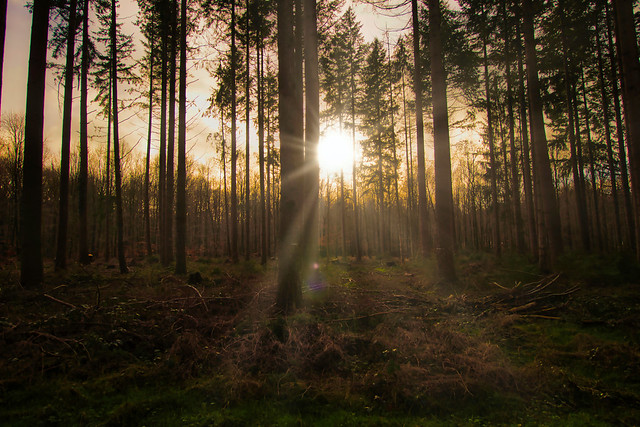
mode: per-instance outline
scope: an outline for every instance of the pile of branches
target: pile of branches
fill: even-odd
[[[566,306],[571,295],[580,289],[577,285],[562,289],[558,289],[557,282],[560,276],[557,274],[544,277],[537,281],[524,284],[518,282],[511,288],[503,286],[496,282],[492,283],[500,289],[483,300],[484,311],[479,316],[485,315],[490,312],[499,312],[519,315],[523,317],[530,317],[559,320],[562,318],[557,315],[562,308]]]

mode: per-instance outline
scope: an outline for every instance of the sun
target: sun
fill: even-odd
[[[345,173],[351,170],[354,155],[352,141],[350,137],[335,130],[328,130],[319,138],[318,153],[318,157],[320,169],[322,174],[339,174],[342,169]]]

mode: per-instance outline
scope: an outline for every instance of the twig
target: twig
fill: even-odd
[[[331,319],[327,320],[327,323],[340,322],[345,321],[358,320],[366,318],[371,317],[388,314],[405,312],[408,310],[404,309],[394,309],[396,310],[391,310],[373,313],[360,316],[355,316],[346,318],[336,319]]]
[[[202,295],[198,289],[193,286],[189,284],[185,284],[185,286],[190,288],[194,290],[196,292],[200,299],[206,311],[210,311],[209,310],[205,301]]]
[[[70,307],[74,309],[78,309],[78,307],[70,303],[63,301],[52,296],[48,294],[44,294],[42,295],[53,301],[66,306]]]
[[[521,317],[528,318],[537,318],[553,320],[562,320],[562,317],[550,316],[535,314],[523,314],[525,315],[521,315]]]

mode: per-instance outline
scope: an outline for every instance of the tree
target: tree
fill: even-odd
[[[429,0],[430,51],[433,107],[434,149],[434,156],[436,180],[436,200],[437,250],[438,267],[440,276],[446,281],[450,282],[454,280],[456,276],[453,256],[454,252],[454,219],[451,174],[451,165],[447,100],[447,88],[440,32],[441,22],[440,0]]]
[[[2,89],[3,66],[4,62],[4,49],[5,43],[6,25],[7,9],[8,1],[6,0],[2,0],[0,3],[0,99],[1,101]],[[0,110],[1,113],[1,107]]]
[[[528,97],[529,101],[534,162],[535,188],[541,202],[542,217],[538,219],[545,225],[538,227],[539,264],[545,270],[554,265],[558,257],[563,251],[563,245],[559,212],[551,173],[540,91],[535,37],[533,23],[534,12],[530,0],[522,0],[523,31],[525,42],[525,52],[527,68]]]
[[[419,219],[419,229],[422,253],[423,256],[427,256],[431,248],[431,238],[429,230],[426,188],[426,173],[424,143],[424,131],[422,97],[422,70],[420,50],[419,15],[417,0],[411,0],[412,8],[413,56],[414,54],[414,83],[415,104],[417,139],[417,149],[418,165],[417,169],[418,195]]]
[[[616,34],[619,45],[620,59],[622,66],[621,70],[623,82],[623,96],[625,108],[625,122],[629,137],[627,144],[631,173],[631,185],[635,209],[636,255],[640,260],[640,209],[640,66],[633,9],[633,2],[629,0],[614,0],[616,16]]]
[[[186,263],[186,247],[187,223],[186,219],[187,215],[186,208],[186,95],[187,59],[186,55],[187,49],[187,0],[182,0],[180,11],[180,57],[179,98],[178,146],[177,185],[176,214],[176,261],[175,270],[176,274],[186,274],[187,270]]]
[[[65,81],[63,116],[63,123],[61,149],[61,166],[59,208],[57,246],[55,265],[56,270],[66,269],[67,246],[68,210],[69,188],[69,174],[71,127],[73,94],[74,62],[76,29],[77,0],[71,0],[69,4],[69,16],[67,24],[66,48]]]
[[[90,62],[89,15],[89,0],[83,0],[82,25],[82,36],[80,82],[80,89],[81,93],[80,100],[80,167],[78,181],[78,197],[79,225],[78,236],[79,240],[78,251],[78,262],[83,265],[89,263],[89,259],[87,221],[87,202],[88,170],[88,78]]]
[[[298,105],[297,94],[301,89],[302,82],[298,80],[296,70],[301,64],[295,65],[296,48],[300,49],[300,42],[296,43],[293,25],[294,19],[293,0],[278,0],[277,7],[278,51],[279,71],[278,69],[281,174],[280,231],[278,286],[276,304],[280,311],[288,313],[301,304],[302,262],[300,247],[303,227],[299,213],[302,212],[303,190],[299,179],[296,179],[296,173],[304,162],[303,138],[299,131],[303,122],[303,113]]]
[[[119,108],[118,101],[118,58],[117,27],[116,23],[117,17],[117,0],[111,0],[111,50],[112,72],[112,88],[113,126],[114,148],[114,165],[115,179],[116,201],[116,221],[117,243],[117,253],[120,271],[123,275],[128,272],[125,256],[124,247],[124,233],[122,193],[122,181],[120,163],[119,118],[118,117]]]
[[[25,133],[22,200],[21,207],[21,282],[24,287],[31,288],[41,285],[43,277],[43,266],[41,242],[42,208],[42,174],[44,107],[49,10],[50,6],[49,0],[34,0],[28,72],[27,97],[25,119]]]
[[[319,176],[318,147],[320,128],[319,75],[318,48],[317,13],[315,0],[304,0],[304,29],[305,93],[306,97],[305,108],[305,148],[304,167],[307,172],[305,179],[305,199],[306,205],[304,237],[306,261],[306,268],[313,268],[309,263],[315,263],[318,243],[318,208]]]

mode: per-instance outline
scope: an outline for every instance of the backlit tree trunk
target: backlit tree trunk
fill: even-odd
[[[76,0],[71,0],[69,7],[69,15],[67,33],[67,39],[65,73],[65,84],[63,114],[61,149],[60,187],[59,204],[57,246],[55,265],[56,270],[66,269],[67,250],[68,210],[69,186],[70,150],[72,109],[73,99],[73,86],[76,24],[77,3]]]
[[[290,312],[301,304],[302,260],[300,247],[303,224],[299,214],[303,209],[303,189],[300,180],[296,176],[305,161],[300,130],[303,123],[303,113],[298,103],[298,94],[301,89],[301,83],[296,68],[296,48],[301,46],[294,40],[293,21],[293,0],[278,0],[277,7],[278,50],[279,69],[278,73],[279,89],[279,108],[281,159],[280,231],[278,285],[276,305],[283,312]]]
[[[437,256],[439,275],[446,281],[454,281],[456,276],[453,256],[454,248],[454,219],[452,189],[450,148],[446,85],[446,81],[441,38],[441,16],[439,0],[429,0],[429,25],[432,87],[433,109],[434,143],[434,151],[436,194]]]
[[[44,110],[47,46],[50,0],[35,0],[33,4],[33,12],[28,71],[25,122],[25,133],[22,200],[21,205],[21,251],[20,255],[21,267],[20,282],[26,288],[33,288],[40,285],[43,278],[42,243],[41,236],[42,214],[42,173]]]
[[[551,172],[544,121],[538,76],[536,45],[534,34],[531,0],[523,0],[523,30],[525,42],[525,50],[527,69],[528,92],[531,124],[531,130],[536,180],[536,191],[539,195],[543,214],[544,226],[540,231],[546,231],[538,235],[539,262],[543,269],[553,266],[557,258],[563,251],[560,217]]]
[[[187,218],[186,205],[186,85],[187,73],[186,69],[187,65],[186,53],[187,49],[187,0],[182,0],[180,10],[180,55],[179,100],[178,143],[177,183],[176,214],[176,259],[175,270],[176,274],[187,274],[186,255]]]

